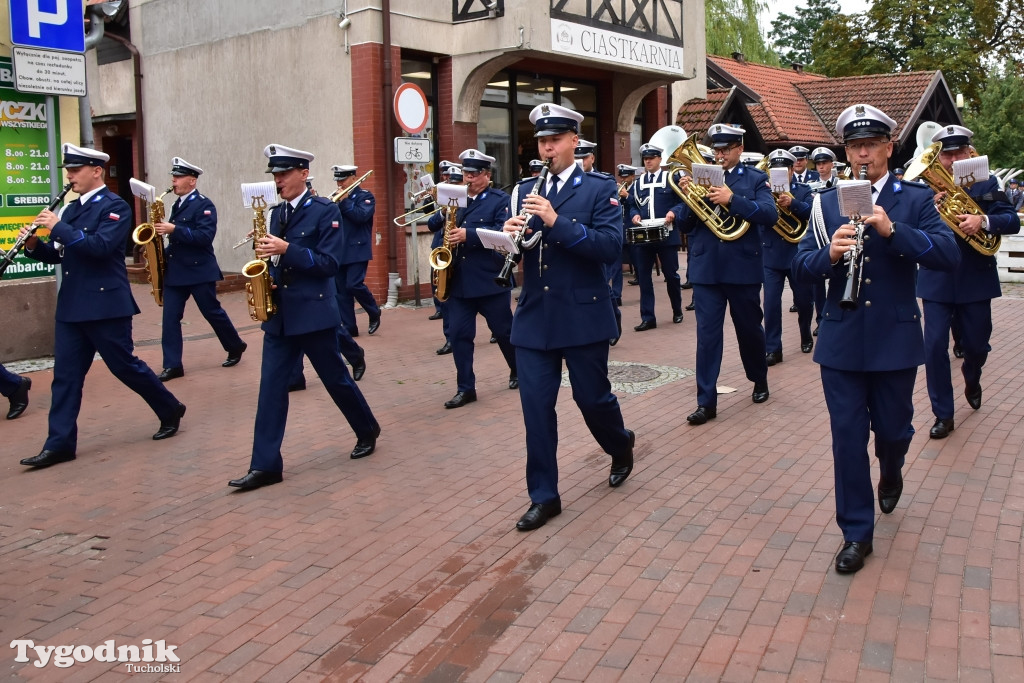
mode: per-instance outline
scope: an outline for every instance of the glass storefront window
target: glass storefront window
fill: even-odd
[[[481,107],[477,131],[478,135],[477,147],[487,155],[495,157],[496,161],[493,165],[492,179],[495,187],[501,187],[515,181],[518,177],[510,174],[515,173],[515,168],[510,168],[515,162],[518,156],[512,154],[512,142],[507,111],[503,108]]]
[[[597,90],[595,86],[588,84],[565,81],[560,84],[559,92],[561,96],[561,104],[586,115],[595,115],[598,109],[597,100]]]

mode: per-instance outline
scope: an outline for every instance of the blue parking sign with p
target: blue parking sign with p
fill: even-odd
[[[14,45],[70,52],[85,52],[84,13],[84,0],[8,0],[10,9],[11,38]]]

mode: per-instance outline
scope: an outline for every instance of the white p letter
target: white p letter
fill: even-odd
[[[30,37],[35,38],[41,38],[41,24],[48,24],[58,26],[65,24],[68,19],[68,5],[67,0],[55,0],[56,11],[52,13],[41,11],[39,7],[40,0],[27,0],[26,4],[28,13],[29,33]]]

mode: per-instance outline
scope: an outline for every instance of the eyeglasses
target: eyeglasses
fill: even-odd
[[[470,170],[464,169],[463,174],[464,178],[474,178],[482,174],[484,172],[481,170]]]
[[[863,141],[859,141],[846,143],[845,148],[849,152],[859,153],[861,150],[865,150],[869,152],[874,152],[884,145],[889,144],[885,141],[877,140],[867,140]]]
[[[726,147],[722,148],[716,148],[713,150],[715,155],[719,155],[719,154],[723,155],[732,150],[739,148],[741,144],[733,143]]]

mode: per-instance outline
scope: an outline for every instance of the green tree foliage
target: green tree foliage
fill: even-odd
[[[979,153],[989,155],[991,168],[1008,167],[1019,168],[1024,167],[1024,83],[1022,70],[1019,66],[1004,73],[993,70],[989,75],[979,99],[975,102],[969,102],[964,118],[967,126],[975,133],[973,142]]]
[[[778,66],[779,62],[776,54],[767,44],[761,33],[758,19],[759,13],[767,6],[763,0],[705,0],[706,33],[706,50],[710,55],[729,56],[734,52],[742,52],[748,61]]]
[[[938,3],[933,0],[876,0],[867,12],[850,15],[838,14],[824,21],[815,35],[811,49],[815,69],[829,77],[941,69],[952,91],[964,93],[969,99],[977,99],[986,79],[987,66],[1024,55],[1024,15],[1011,0],[966,0],[955,3]]]
[[[771,36],[782,64],[801,63],[809,70],[814,70],[814,55],[812,51],[812,43],[820,27],[840,13],[838,0],[807,0],[807,7],[794,7],[794,15],[780,13],[772,23],[772,32]]]

